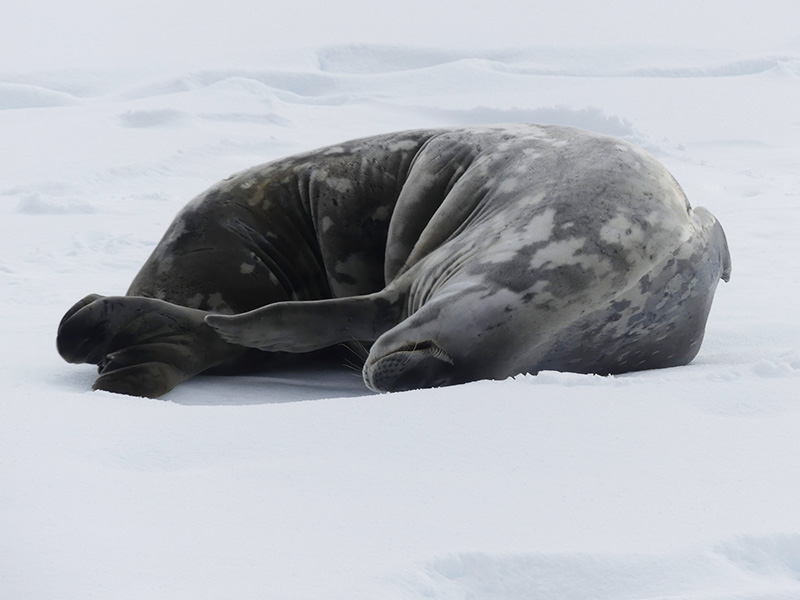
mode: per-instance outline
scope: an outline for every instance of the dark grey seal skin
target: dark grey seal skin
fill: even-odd
[[[698,353],[717,282],[730,276],[730,257],[722,228],[707,210],[691,208],[676,180],[648,153],[623,141],[570,128],[529,125],[507,125],[456,129],[408,131],[357,140],[258,166],[227,178],[194,200],[178,215],[123,297],[85,297],[66,314],[58,329],[57,348],[67,362],[99,364],[96,389],[156,398],[201,371],[247,363],[253,348],[272,353],[303,353],[357,340],[370,348],[363,370],[365,384],[376,392],[422,388],[549,370],[607,374],[688,364]]]

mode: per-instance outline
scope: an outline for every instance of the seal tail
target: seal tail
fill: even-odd
[[[721,267],[721,273],[720,278],[727,283],[730,279],[731,273],[731,257],[725,233],[720,223],[709,211],[702,207],[698,207],[693,210],[702,228],[706,232],[709,248],[718,250],[719,256],[719,260]]]
[[[721,279],[726,282],[730,281],[731,271],[731,258],[727,242],[726,236],[722,227],[718,222],[716,222],[714,228],[713,236],[718,239],[717,245],[720,249],[721,257],[723,268]]]

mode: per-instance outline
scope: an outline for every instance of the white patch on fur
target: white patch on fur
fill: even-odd
[[[571,238],[566,240],[554,241],[537,251],[531,259],[530,266],[532,270],[563,265],[583,264],[587,257],[576,257],[576,252],[585,246],[586,238]]]
[[[218,311],[222,309],[227,308],[226,302],[225,302],[221,293],[214,293],[209,295],[209,305],[213,311]]]
[[[615,216],[603,225],[600,230],[600,238],[603,242],[611,244],[618,244],[627,248],[633,245],[643,245],[647,242],[644,230],[637,224],[620,211]]]

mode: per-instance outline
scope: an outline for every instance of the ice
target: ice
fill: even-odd
[[[0,535],[0,599],[157,598],[403,599],[599,599],[784,600],[800,598],[800,358],[800,234],[800,8],[795,1],[647,3],[633,10],[628,2],[412,1],[402,6],[350,0],[328,6],[313,0],[279,4],[237,0],[219,4],[39,0],[0,7]],[[530,120],[576,126],[622,137],[652,151],[676,176],[693,204],[710,208],[726,229],[733,261],[732,281],[719,286],[701,353],[690,366],[607,377],[549,372],[444,389],[377,395],[366,390],[356,369],[337,364],[232,377],[199,376],[157,401],[89,391],[95,369],[64,364],[55,352],[54,333],[64,311],[87,293],[121,294],[179,209],[194,196],[232,172],[293,153],[389,130]]]

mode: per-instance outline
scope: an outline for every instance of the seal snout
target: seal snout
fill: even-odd
[[[364,380],[367,386],[374,391],[382,392],[397,391],[444,386],[452,383],[455,369],[453,359],[440,347],[434,342],[428,340],[402,346],[376,359],[368,360],[363,369]]]

